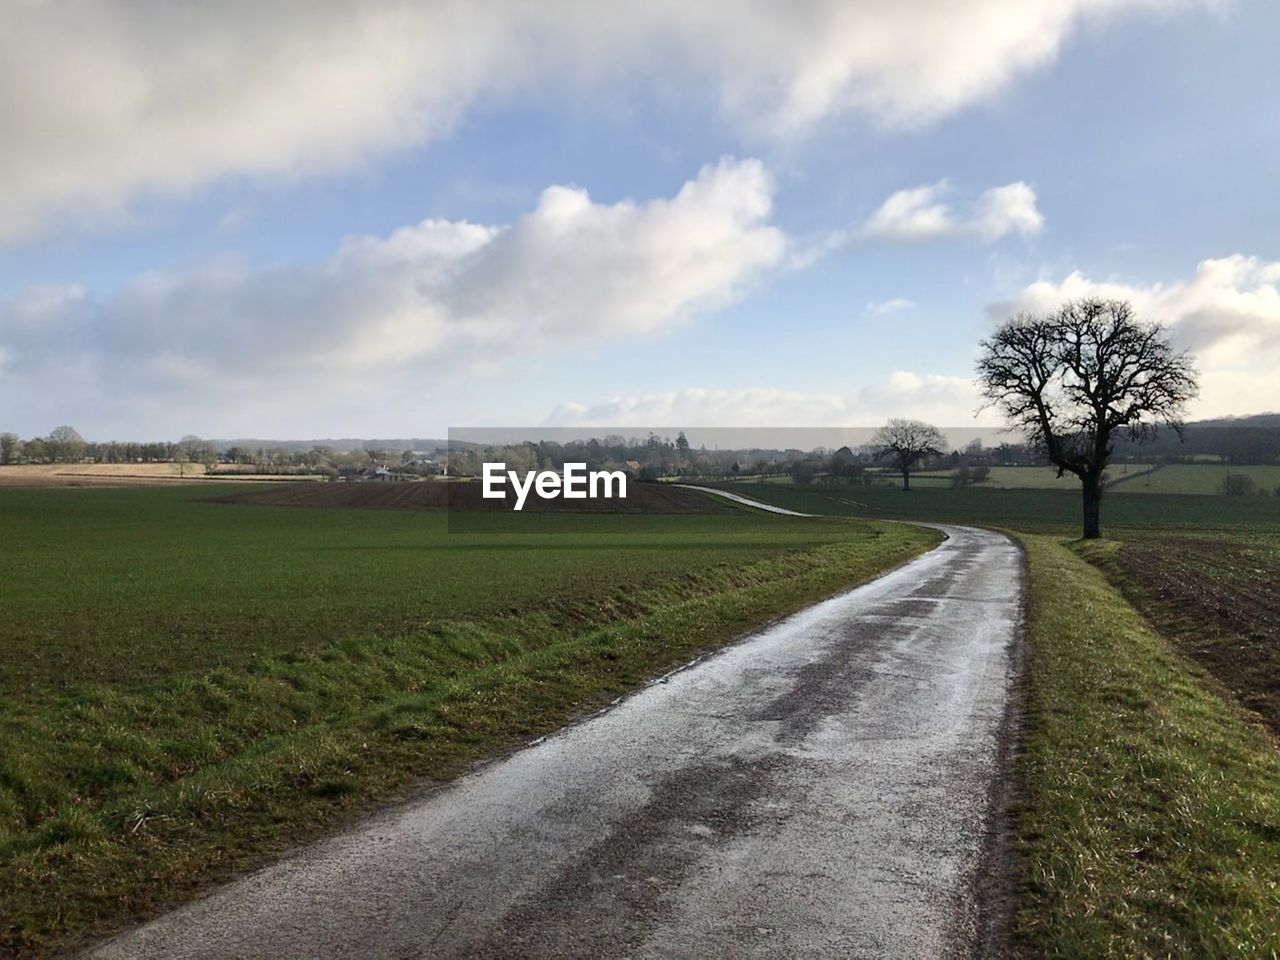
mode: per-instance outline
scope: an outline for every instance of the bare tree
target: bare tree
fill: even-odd
[[[1154,436],[1161,422],[1181,434],[1183,405],[1197,393],[1196,374],[1188,356],[1175,350],[1163,326],[1138,321],[1128,301],[1086,299],[1067,303],[1050,315],[1019,314],[1005,322],[983,343],[977,372],[984,395],[1056,465],[1060,477],[1068,471],[1081,479],[1083,492],[1083,537],[1100,537],[1100,506],[1104,474],[1117,432],[1139,443]]]
[[[83,457],[86,443],[83,438],[72,426],[59,426],[52,431],[46,441],[46,447],[50,458],[56,462],[77,462]]]
[[[204,467],[206,475],[212,475],[216,470],[220,461],[220,455],[216,445],[211,442],[206,441],[201,446],[199,450],[198,457],[199,461]]]
[[[904,419],[892,419],[876,432],[871,441],[874,456],[878,459],[891,459],[902,476],[904,492],[909,490],[910,470],[924,457],[940,455],[946,442],[945,437],[936,427],[920,421]]]
[[[11,432],[0,433],[0,464],[12,464],[17,458],[20,447],[20,440],[18,436]]]
[[[206,445],[206,441],[194,434],[183,435],[177,445],[177,451],[181,453],[186,462],[199,462]]]

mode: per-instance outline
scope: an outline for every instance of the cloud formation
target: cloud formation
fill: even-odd
[[[933,184],[895,192],[871,215],[858,231],[860,237],[909,242],[918,242],[953,237],[973,237],[990,242],[1012,233],[1032,237],[1043,229],[1044,219],[1037,207],[1036,193],[1027,183],[1021,181],[985,190],[964,214],[959,214],[943,198],[953,191],[948,181],[943,180]]]
[[[910,299],[898,297],[878,302],[867,302],[864,312],[869,316],[883,316],[913,308],[917,305]]]
[[[352,385],[362,378],[410,369],[421,375],[489,369],[554,346],[650,332],[733,301],[756,276],[783,261],[787,238],[770,223],[772,183],[759,161],[726,159],[704,168],[673,197],[645,202],[596,203],[580,187],[547,187],[533,210],[510,225],[496,226],[430,219],[379,237],[351,237],[328,259],[312,265],[253,269],[237,261],[219,262],[191,274],[144,274],[112,297],[99,299],[79,286],[34,288],[0,307],[0,349],[15,372],[2,383],[10,407],[24,404],[42,377],[74,369],[82,388],[96,384],[109,397],[109,371],[128,371],[129,381],[161,393],[196,391]]]
[[[160,0],[53,0],[8,5],[0,38],[0,180],[0,243],[73,219],[77,224],[117,215],[140,195],[181,193],[227,176],[293,178],[352,169],[388,153],[444,136],[475,103],[550,89],[567,98],[633,79],[672,99],[700,96],[751,136],[798,138],[828,117],[857,114],[891,127],[925,124],[999,91],[1025,72],[1050,62],[1080,23],[1121,12],[1197,5],[1208,0],[928,0],[889,3],[813,0],[800,4],[714,0],[702,3],[582,4],[573,0],[417,3],[404,0],[357,4],[328,0],[224,0],[218,3],[174,4]]]
[[[1019,311],[1042,312],[1057,308],[1063,301],[1089,296],[1130,300],[1142,318],[1167,324],[1178,342],[1193,353],[1201,372],[1201,396],[1190,408],[1195,416],[1212,416],[1249,411],[1280,410],[1280,381],[1275,372],[1280,366],[1280,262],[1269,262],[1256,257],[1235,254],[1228,257],[1202,260],[1188,279],[1171,283],[1137,284],[1114,281],[1094,281],[1077,270],[1059,281],[1035,282],[1011,298],[988,306],[988,315],[997,320]]]
[[[549,426],[643,427],[678,424],[735,427],[874,426],[895,415],[925,419],[944,426],[995,425],[999,420],[988,410],[973,420],[981,402],[973,379],[937,374],[920,374],[902,370],[852,393],[825,393],[765,387],[731,388],[689,388],[681,390],[622,395],[591,403],[567,402],[554,409],[546,419]]]

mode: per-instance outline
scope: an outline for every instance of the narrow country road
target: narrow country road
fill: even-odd
[[[599,957],[964,957],[981,953],[1001,874],[993,840],[1003,779],[1006,711],[1016,668],[1023,577],[1019,550],[998,533],[942,526],[950,538],[937,549],[869,584],[802,611],[505,760],[493,763],[422,800],[398,807],[96,949],[99,958],[236,958]]]

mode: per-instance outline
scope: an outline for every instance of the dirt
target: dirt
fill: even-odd
[[[1128,599],[1161,632],[1235,694],[1244,705],[1258,714],[1271,730],[1280,736],[1280,550],[1262,545],[1218,539],[1164,538],[1127,541],[1103,565]]]
[[[282,484],[274,488],[252,490],[209,498],[214,502],[267,506],[478,512],[509,512],[512,502],[482,498],[480,482],[427,481],[423,482],[351,482]],[[694,490],[664,484],[628,483],[626,499],[565,500],[540,498],[531,492],[523,508],[527,512],[682,514],[721,514],[735,511],[733,506]]]
[[[111,464],[101,463],[0,465],[0,488],[25,487],[108,487],[205,483],[240,482],[298,482],[296,478],[270,474],[254,474],[228,467],[209,475],[201,465],[187,465],[181,468],[177,463]]]

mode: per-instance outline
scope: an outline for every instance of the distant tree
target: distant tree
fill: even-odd
[[[731,468],[732,473],[736,475],[740,473],[740,465],[738,461],[734,461]]]
[[[28,440],[24,445],[24,454],[29,461],[38,463],[48,461],[50,457],[46,441],[40,437],[35,437]]]
[[[851,483],[860,478],[865,472],[865,467],[858,461],[857,457],[848,446],[842,446],[833,453],[831,459],[831,475],[835,478],[843,479]]]
[[[911,470],[924,458],[941,454],[946,441],[943,435],[936,427],[920,421],[904,419],[892,419],[872,436],[873,455],[878,459],[889,459],[902,476],[904,492],[909,490],[909,478]]]
[[[1163,327],[1138,321],[1129,302],[1114,300],[1086,299],[1067,303],[1049,315],[1020,314],[1004,322],[989,339],[982,341],[978,373],[984,396],[1058,468],[1059,477],[1069,471],[1081,479],[1083,495],[1083,535],[1086,539],[1100,537],[1100,509],[1104,472],[1119,434],[1139,443],[1153,436],[1161,422],[1182,435],[1183,406],[1197,393],[1195,369],[1185,354],[1175,351]]]
[[[680,430],[676,442],[676,446],[679,456],[682,461],[687,459],[690,449],[690,445],[684,432]]]
[[[11,432],[0,433],[0,464],[12,464],[17,458],[21,451],[21,443],[19,437]]]
[[[789,470],[789,474],[795,484],[802,485],[810,485],[816,477],[817,471],[814,465],[807,460],[798,460],[793,462]]]
[[[952,487],[957,490],[966,486],[982,482],[988,478],[990,472],[988,467],[984,465],[974,466],[962,465],[953,471],[951,478]]]
[[[1219,484],[1219,493],[1228,496],[1244,496],[1255,495],[1258,491],[1258,486],[1252,477],[1242,473],[1233,473],[1225,476]]]
[[[198,460],[204,467],[206,475],[214,474],[220,462],[219,452],[214,444],[210,442],[205,442],[198,451]]]
[[[64,425],[56,428],[52,431],[46,441],[46,446],[49,458],[56,462],[77,462],[83,457],[86,444],[84,439],[73,427]]]
[[[206,444],[204,440],[195,434],[189,434],[182,437],[177,444],[177,449],[183,456],[185,462],[199,462]]]

